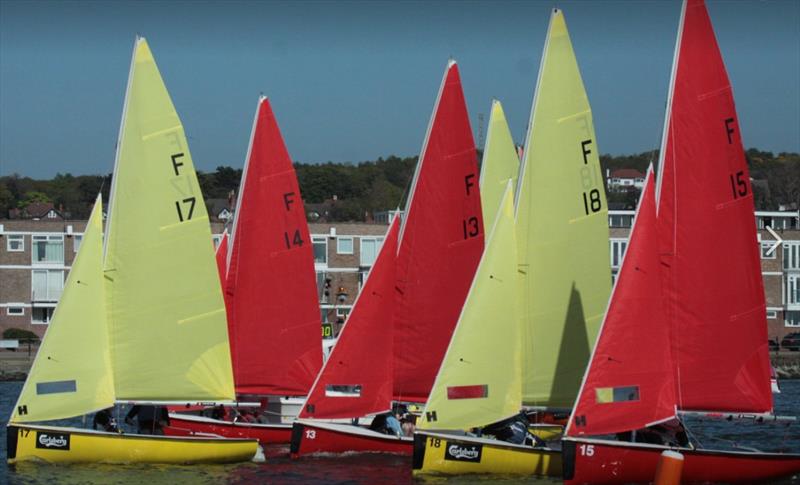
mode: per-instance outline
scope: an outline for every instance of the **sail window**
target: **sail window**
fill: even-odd
[[[68,380],[64,381],[57,381],[38,383],[36,385],[36,391],[38,395],[73,392],[76,392],[77,388],[75,380]]]
[[[361,397],[362,385],[338,385],[328,384],[325,389],[325,393],[326,397]]]
[[[8,235],[7,244],[7,252],[24,252],[24,235]]]
[[[488,385],[471,385],[467,386],[447,386],[447,399],[450,400],[464,399],[487,398],[488,396]]]
[[[353,237],[337,237],[337,254],[348,254],[352,255],[354,252],[354,241]]]
[[[598,404],[632,401],[639,401],[639,386],[626,386],[624,387],[614,387],[596,388],[596,400]]]

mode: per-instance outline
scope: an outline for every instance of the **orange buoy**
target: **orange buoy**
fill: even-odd
[[[668,450],[664,450],[659,459],[654,480],[654,485],[676,485],[680,484],[682,471],[684,460],[684,456],[679,452]]]

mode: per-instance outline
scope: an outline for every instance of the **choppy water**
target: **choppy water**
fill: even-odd
[[[229,484],[252,483],[301,484],[408,484],[416,482],[411,475],[411,458],[376,454],[356,454],[348,456],[323,457],[294,460],[287,458],[268,458],[266,463],[249,463],[233,465],[156,466],[150,465],[100,465],[60,466],[40,464],[19,464],[12,468],[0,463],[0,483],[21,484],[117,484],[121,485],[145,483],[149,485],[172,484]],[[766,451],[783,451],[800,452],[800,422],[791,425],[761,424],[744,421],[732,423],[709,420],[693,420],[690,426],[696,437],[708,447],[749,446]],[[775,396],[776,414],[800,416],[800,380],[782,381],[782,394]],[[445,484],[480,484],[500,482],[504,484],[548,484],[561,483],[556,480],[537,480],[491,476],[483,477],[428,478],[423,481]],[[22,386],[21,382],[0,382],[0,415],[4,421],[10,414]],[[0,456],[5,461],[6,451],[6,429],[3,425],[0,432]],[[781,482],[783,484],[800,485],[800,476]]]

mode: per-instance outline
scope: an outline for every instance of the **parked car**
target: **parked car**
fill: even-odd
[[[781,341],[781,347],[786,350],[800,351],[800,332],[794,332],[786,335]]]
[[[769,339],[768,341],[768,345],[769,351],[778,351],[779,347],[778,343],[776,339]]]

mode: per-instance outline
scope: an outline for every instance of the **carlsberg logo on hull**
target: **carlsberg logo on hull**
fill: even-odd
[[[468,445],[453,443],[447,443],[445,454],[445,460],[476,462],[480,462],[481,459],[482,445]]]
[[[70,450],[70,435],[66,433],[37,432],[36,448],[60,450]]]

